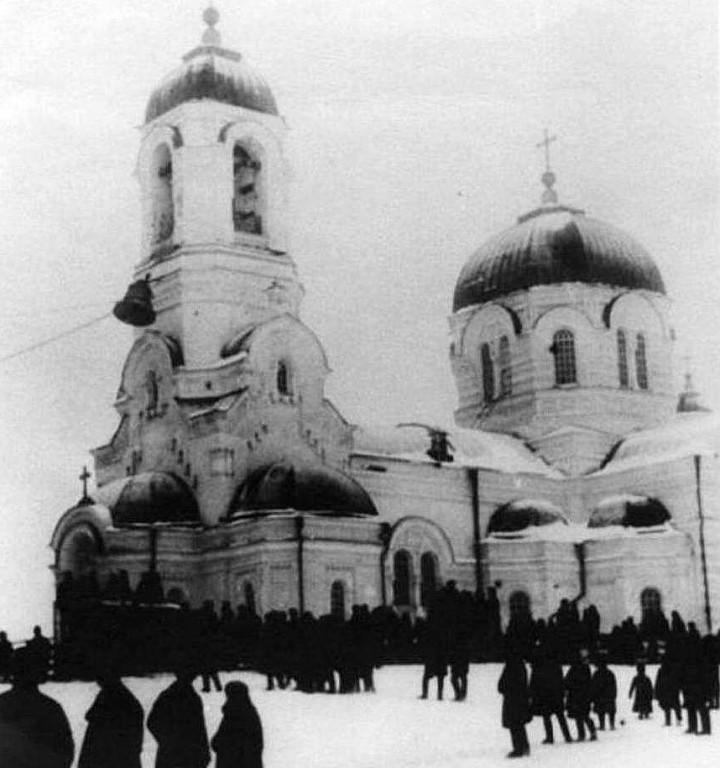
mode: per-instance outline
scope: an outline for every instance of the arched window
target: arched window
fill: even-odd
[[[486,403],[492,402],[495,398],[494,373],[494,369],[490,346],[487,342],[481,345],[481,358],[484,399]]]
[[[577,379],[574,336],[572,332],[566,329],[556,331],[553,337],[553,342],[551,349],[555,359],[555,384],[558,385],[576,383]]]
[[[410,554],[404,550],[400,550],[394,554],[393,569],[394,576],[393,583],[393,603],[397,606],[406,606],[411,605],[411,563]]]
[[[660,592],[656,588],[648,587],[643,590],[640,597],[641,609],[643,620],[661,615],[662,610],[662,601]]]
[[[292,384],[290,370],[288,363],[284,360],[280,360],[277,365],[276,378],[277,390],[279,394],[287,396],[292,394]]]
[[[68,571],[76,578],[88,576],[95,573],[100,550],[98,540],[89,528],[82,527],[72,531],[63,541],[58,556],[58,572]]]
[[[256,612],[256,603],[254,585],[249,581],[245,581],[243,588],[244,602],[246,607],[250,613],[255,614]]]
[[[182,605],[183,603],[187,602],[187,598],[185,594],[181,588],[177,587],[173,587],[168,590],[165,599],[166,602],[171,603],[178,605]]]
[[[242,145],[236,143],[233,153],[233,199],[232,208],[234,231],[239,232],[245,232],[253,234],[262,234],[262,218],[260,212],[259,185],[260,163],[252,157]]]
[[[618,367],[619,386],[626,389],[629,385],[628,365],[627,354],[627,343],[625,333],[623,330],[617,330],[617,345]]]
[[[330,593],[330,611],[331,615],[339,619],[345,619],[345,587],[342,581],[337,580],[332,583]]]
[[[636,379],[638,388],[645,390],[648,389],[648,376],[647,367],[646,344],[643,334],[638,334],[636,338],[635,360],[636,368]]]
[[[173,178],[173,168],[172,159],[169,147],[163,143],[155,149],[153,160],[152,199],[152,230],[151,237],[153,245],[159,244],[169,239],[173,235],[174,225]]]
[[[500,338],[499,346],[500,389],[500,396],[509,396],[512,392],[512,377],[510,351],[510,345],[508,337],[504,335]]]
[[[528,593],[523,591],[515,591],[510,595],[509,602],[509,607],[510,619],[517,618],[526,618],[531,616],[531,602]]]
[[[425,608],[429,608],[433,596],[437,588],[437,562],[434,554],[430,552],[426,552],[421,555],[420,566],[421,583],[420,588],[420,599],[421,605]]]

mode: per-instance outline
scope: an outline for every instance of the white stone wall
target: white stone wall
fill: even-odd
[[[631,430],[656,425],[671,415],[675,404],[672,375],[672,334],[667,319],[668,301],[663,296],[644,291],[621,292],[607,287],[579,284],[537,286],[480,306],[465,308],[451,318],[451,363],[459,394],[456,422],[461,426],[518,433],[530,439],[542,454],[572,475],[599,466],[603,449]],[[480,345],[510,332],[513,394],[488,405],[483,399]],[[555,386],[554,358],[550,350],[555,331],[567,328],[574,333],[578,384]],[[640,331],[646,337],[649,389],[639,390],[635,374],[635,338]],[[629,388],[620,388],[618,370],[617,329],[625,330],[628,341]],[[558,441],[544,442],[545,436],[567,426],[586,428],[587,441],[577,435],[567,444],[567,453],[558,452]],[[513,332],[512,314],[520,320],[523,329],[517,337]],[[496,378],[500,374],[495,357]],[[499,393],[499,378],[495,388]]]

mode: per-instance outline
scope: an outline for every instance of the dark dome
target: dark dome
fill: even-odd
[[[559,523],[567,524],[567,521],[561,509],[549,502],[538,500],[521,499],[504,504],[493,513],[488,524],[487,534],[518,532],[532,526],[541,526]]]
[[[230,507],[230,515],[266,510],[289,510],[332,513],[339,515],[355,515],[374,516],[378,513],[370,497],[361,485],[344,473],[326,466],[295,463],[283,461],[259,469],[250,474],[237,491]]]
[[[214,46],[202,45],[184,57],[184,65],[173,72],[154,90],[147,104],[145,122],[149,122],[183,103],[200,100],[209,100],[242,107],[259,112],[274,115],[278,114],[275,99],[266,82],[242,61],[240,54]]]
[[[182,479],[170,473],[160,472],[149,472],[133,476],[125,483],[116,501],[111,507],[111,514],[114,525],[118,527],[133,524],[166,523],[197,523],[201,522],[198,504],[192,491]]]
[[[599,528],[611,526],[637,527],[638,528],[662,525],[671,519],[671,515],[663,504],[657,499],[641,496],[619,496],[609,498],[600,503],[593,511],[588,522],[588,528]]]
[[[558,204],[543,206],[519,219],[517,224],[486,241],[470,258],[462,269],[455,288],[453,306],[455,312],[467,306],[482,303],[513,292],[535,286],[571,282],[598,284],[629,289],[643,289],[664,294],[665,288],[660,272],[645,249],[627,234],[606,223],[586,216],[582,211]]]

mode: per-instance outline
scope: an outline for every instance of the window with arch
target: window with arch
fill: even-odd
[[[617,331],[617,349],[619,386],[622,388],[629,388],[629,376],[627,354],[627,342],[625,332],[621,329]]]
[[[435,555],[431,552],[426,552],[422,554],[420,561],[420,573],[421,577],[420,592],[420,603],[425,608],[429,608],[433,597],[437,589],[438,578],[437,571],[437,561]]]
[[[260,162],[251,156],[245,147],[238,143],[234,145],[233,156],[233,197],[232,208],[234,231],[239,232],[245,232],[253,234],[263,234],[262,219],[260,208],[259,179],[261,167]]]
[[[174,228],[173,175],[173,166],[171,153],[167,144],[163,143],[156,147],[153,157],[152,194],[152,224],[151,238],[153,246],[162,243],[172,236]]]
[[[558,331],[554,334],[551,349],[554,356],[555,368],[555,385],[573,384],[577,382],[577,377],[574,334],[569,330],[563,329]]]
[[[255,614],[256,612],[256,606],[255,589],[251,581],[245,581],[243,587],[244,604],[250,613]]]
[[[165,598],[166,602],[175,604],[180,605],[187,602],[187,598],[183,590],[179,587],[173,587],[168,590]]]
[[[482,376],[484,399],[486,403],[492,402],[495,398],[494,367],[490,346],[488,343],[483,343],[481,347],[481,356]]]
[[[639,333],[636,338],[635,359],[637,387],[644,390],[648,389],[647,355],[645,338],[643,334]]]
[[[509,598],[509,609],[510,619],[517,618],[526,618],[531,616],[531,602],[530,597],[527,592],[519,590],[512,593]]]
[[[659,616],[662,612],[662,599],[659,590],[653,587],[648,587],[643,590],[640,597],[641,609],[643,620]]]
[[[512,376],[510,350],[510,344],[508,336],[504,335],[500,338],[498,359],[500,372],[500,396],[509,396],[512,392]]]
[[[97,536],[87,527],[83,526],[72,531],[63,541],[60,548],[58,559],[58,572],[70,572],[76,578],[89,576],[96,572],[97,562],[100,552],[100,546]]]
[[[330,593],[330,614],[334,617],[344,620],[346,615],[345,604],[345,586],[343,582],[338,580],[332,582]]]
[[[408,606],[412,604],[411,595],[411,560],[410,555],[406,550],[401,550],[395,553],[393,561],[393,604],[397,606]]]
[[[287,396],[292,395],[292,380],[290,366],[284,359],[277,362],[276,377],[276,382],[277,390],[280,395]]]

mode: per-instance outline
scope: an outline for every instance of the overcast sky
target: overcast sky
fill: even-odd
[[[352,422],[421,420],[451,425],[456,394],[448,363],[448,325],[454,284],[464,260],[489,236],[538,203],[543,156],[535,146],[546,126],[560,138],[552,149],[560,199],[632,233],[655,257],[674,303],[679,388],[686,354],[693,355],[696,384],[719,409],[718,348],[720,273],[718,266],[718,31],[715,0],[644,2],[613,0],[255,0],[218,4],[224,45],[241,51],[270,84],[290,131],[292,249],[306,289],[303,318],[321,336],[333,369],[327,394]],[[145,102],[154,86],[200,39],[202,3],[185,0],[3,0],[0,10],[0,214],[1,356],[102,315],[122,296],[139,256],[139,196],[133,172]],[[57,519],[80,495],[79,471],[90,459],[87,449],[107,442],[118,422],[112,404],[131,333],[112,318],[58,342],[0,365],[0,625],[17,638],[28,635],[35,620],[50,626],[49,538]]]

